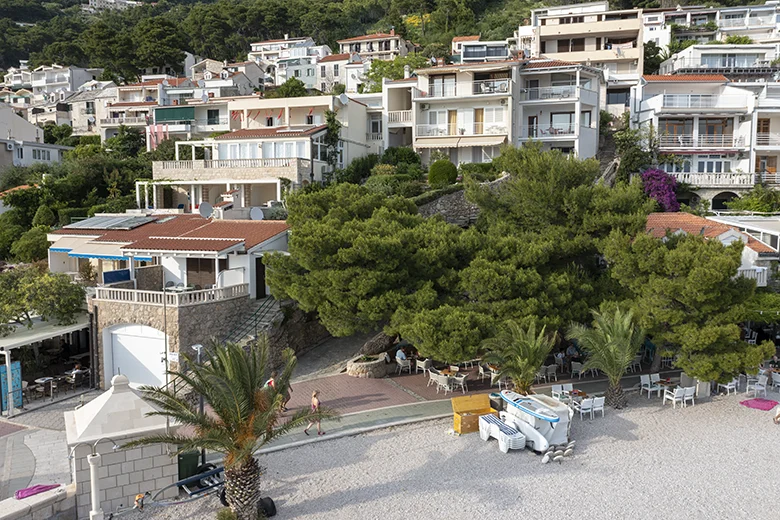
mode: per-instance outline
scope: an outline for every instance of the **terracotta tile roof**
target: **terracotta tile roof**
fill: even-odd
[[[221,201],[215,204],[214,203],[214,207],[221,207],[232,206],[234,202],[230,201]]]
[[[567,67],[576,66],[580,64],[578,63],[559,60],[534,60],[532,61],[528,61],[523,64],[524,69],[548,68],[555,67]]]
[[[288,230],[289,227],[285,221],[261,221],[239,220],[213,220],[208,225],[183,234],[182,237],[191,238],[229,238],[240,239],[245,242],[246,249],[250,249],[267,240]]]
[[[474,41],[479,41],[481,36],[477,35],[472,35],[470,36],[457,36],[452,38],[452,42]]]
[[[183,215],[153,215],[154,222],[140,226],[130,230],[116,230],[58,229],[51,233],[62,235],[99,235],[98,241],[129,242],[151,236],[176,236],[204,225],[209,222],[196,214],[185,214]]]
[[[22,185],[14,187],[13,187],[2,192],[0,192],[0,198],[1,198],[10,193],[19,190],[24,190],[29,189],[34,187],[36,188],[39,186],[35,185],[28,185],[24,184],[26,185]]]
[[[350,53],[342,53],[340,54],[332,54],[324,57],[319,60],[319,63],[327,62],[340,61],[347,61],[350,57]]]
[[[157,101],[145,101],[143,102],[122,102],[112,103],[108,105],[111,107],[119,107],[140,106],[151,106],[159,104]]]
[[[740,231],[737,228],[684,212],[670,213],[652,213],[647,217],[646,230],[658,239],[665,236],[667,231],[675,232],[681,230],[689,234],[702,236],[706,238],[714,238],[730,230]],[[764,253],[777,254],[774,250],[765,244],[744,233],[740,232],[748,237],[746,246],[758,253]]]
[[[222,239],[218,240],[210,239],[192,239],[151,237],[139,240],[129,245],[123,246],[122,249],[127,250],[166,251],[200,251],[219,252],[237,245],[243,241],[236,239]]]
[[[725,76],[712,74],[708,75],[703,74],[701,75],[643,75],[642,78],[648,82],[719,82],[726,83],[728,80]]]
[[[370,34],[348,38],[346,39],[338,40],[337,43],[356,41],[372,40],[379,39],[396,38],[401,36],[397,34],[381,33],[373,33],[375,34]]]
[[[514,65],[522,63],[516,59],[510,59],[508,60],[501,60],[485,62],[480,62],[458,63],[438,65],[431,67],[416,69],[415,73],[420,74],[422,73],[452,70],[458,70],[467,67],[486,67],[495,66],[499,67],[503,65]]]
[[[297,137],[310,136],[327,128],[326,124],[313,127],[305,128],[273,127],[250,129],[242,129],[218,136],[213,139],[217,140],[243,139],[252,138],[277,137]]]

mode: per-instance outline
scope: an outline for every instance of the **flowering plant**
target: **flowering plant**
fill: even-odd
[[[679,212],[680,206],[677,200],[675,191],[677,186],[677,181],[673,176],[659,169],[651,168],[642,173],[641,177],[643,182],[644,191],[648,196],[656,201],[664,212]]]

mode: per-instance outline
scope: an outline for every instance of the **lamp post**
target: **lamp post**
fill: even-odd
[[[202,344],[196,344],[190,347],[197,351],[197,356],[196,361],[200,366],[201,360],[201,353],[203,348],[204,348]],[[199,397],[199,411],[200,415],[204,415],[204,399],[202,393]],[[205,449],[201,449],[201,464],[206,464],[206,454]]]
[[[99,469],[101,462],[101,456],[97,451],[98,444],[103,441],[109,441],[113,443],[112,451],[117,451],[119,447],[116,442],[109,438],[100,438],[92,444],[86,443],[77,443],[70,451],[69,459],[74,459],[74,453],[77,448],[81,446],[89,446],[92,452],[86,457],[90,468],[90,482],[91,508],[89,516],[89,520],[104,520],[104,514],[100,505]]]

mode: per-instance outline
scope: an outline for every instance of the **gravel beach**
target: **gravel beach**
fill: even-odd
[[[526,515],[530,518],[655,519],[659,516],[680,519],[739,518],[766,517],[780,491],[780,452],[777,448],[780,428],[771,422],[775,412],[753,410],[739,405],[745,394],[722,396],[684,409],[661,406],[659,398],[630,397],[630,407],[622,411],[607,409],[605,418],[581,421],[575,417],[571,436],[578,442],[573,456],[559,463],[541,464],[541,458],[529,451],[499,452],[496,441],[482,442],[477,433],[458,437],[450,434],[451,420],[435,420],[281,451],[260,458],[267,470],[263,478],[263,493],[275,499],[279,519],[471,519]],[[183,506],[157,508],[122,516],[129,519],[213,519],[220,506],[216,498],[211,497]],[[770,392],[768,398],[780,401],[780,395]]]

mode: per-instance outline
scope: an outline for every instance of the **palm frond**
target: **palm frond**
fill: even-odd
[[[555,337],[546,335],[545,327],[537,334],[535,322],[531,324],[527,329],[523,329],[517,322],[510,320],[505,323],[504,328],[499,335],[493,338],[486,339],[481,345],[489,351],[482,359],[491,364],[497,365],[499,377],[511,379],[519,391],[523,393],[528,393],[538,371],[546,359],[555,343]]]

